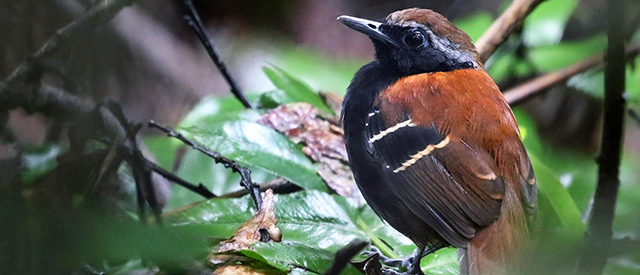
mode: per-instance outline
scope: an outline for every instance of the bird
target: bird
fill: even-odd
[[[366,201],[376,214],[415,243],[418,251],[407,273],[421,275],[420,259],[424,253],[450,246],[458,247],[460,260],[460,273],[469,275],[504,274],[515,264],[529,241],[537,209],[537,185],[531,162],[520,138],[520,132],[513,112],[494,81],[486,71],[469,36],[438,13],[428,9],[411,8],[394,12],[380,22],[343,15],[337,19],[349,28],[369,36],[375,49],[375,59],[358,70],[347,89],[343,104],[341,117],[349,162],[357,184]]]

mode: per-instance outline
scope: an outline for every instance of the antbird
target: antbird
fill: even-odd
[[[469,36],[435,11],[413,8],[392,13],[382,23],[348,16],[341,16],[337,19],[347,26],[371,37],[377,55],[374,61],[362,67],[353,78],[343,104],[342,116],[349,161],[357,183],[367,202],[377,214],[419,247],[418,255],[409,272],[421,274],[419,263],[424,250],[432,251],[451,245],[459,248],[461,257],[461,274],[503,274],[516,261],[529,235],[528,225],[537,208],[537,193],[535,176],[529,158],[519,137],[519,131],[513,113],[494,81],[487,73]]]

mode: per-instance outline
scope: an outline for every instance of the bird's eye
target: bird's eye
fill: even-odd
[[[416,48],[424,44],[425,39],[424,35],[420,32],[419,31],[415,31],[409,34],[408,34],[403,38],[404,42],[408,47],[412,48]]]

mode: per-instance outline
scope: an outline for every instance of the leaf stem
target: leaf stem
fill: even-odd
[[[379,248],[382,253],[386,256],[395,259],[399,258],[399,255],[393,251],[393,248],[392,248],[368,230],[364,230],[366,227],[367,229],[366,225],[363,220],[359,217],[358,217],[356,221],[357,225],[363,229],[363,230],[369,238],[371,240],[372,244]]]

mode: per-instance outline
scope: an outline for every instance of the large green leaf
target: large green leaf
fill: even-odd
[[[523,28],[523,40],[527,46],[532,47],[543,45],[552,45],[558,43],[562,38],[566,24],[577,5],[578,1],[576,0],[548,0],[542,2],[525,20]]]
[[[245,107],[234,97],[228,96],[223,97],[207,97],[201,100],[189,113],[182,121],[179,125],[179,127],[188,127],[193,125],[201,119],[205,117],[213,116],[219,114],[226,112],[233,111],[241,110]]]
[[[586,229],[586,225],[581,220],[581,213],[567,190],[558,179],[551,169],[547,167],[533,155],[529,155],[536,174],[538,187],[541,193],[550,203],[564,227],[576,233],[576,237],[583,233]]]
[[[355,201],[338,196],[316,191],[308,191],[275,196],[275,213],[278,220],[278,226],[283,232],[283,242],[293,243],[334,253],[339,249],[354,239],[368,239],[380,247],[383,253],[390,257],[397,258],[409,256],[416,247],[411,241],[380,220],[367,205],[360,205]],[[175,226],[187,226],[200,228],[203,233],[208,231],[207,236],[217,238],[228,238],[243,223],[250,218],[253,206],[247,197],[235,199],[214,199],[183,209],[167,214],[165,224]],[[444,249],[421,261],[426,273],[434,270],[434,274],[457,274],[448,271],[458,270],[458,262],[453,260],[455,251]]]
[[[273,91],[278,95],[271,97],[284,101],[279,104],[295,102],[306,102],[319,109],[325,112],[332,114],[333,112],[324,102],[317,93],[312,90],[308,85],[279,68],[274,66],[270,67],[264,67],[263,70],[268,77],[279,90]]]
[[[335,255],[330,252],[298,243],[292,242],[283,242],[279,243],[270,242],[266,243],[257,243],[252,246],[254,250],[244,250],[243,254],[249,257],[269,264],[281,270],[287,271],[297,267],[310,271],[316,274],[323,274],[330,266],[334,259]],[[362,274],[350,264],[340,273],[344,275],[353,274]]]
[[[187,128],[184,132],[209,149],[217,152],[226,157],[234,160],[243,165],[261,169],[275,176],[279,176],[307,189],[327,190],[326,185],[316,172],[316,167],[306,155],[302,152],[301,148],[282,135],[271,129],[256,122],[260,115],[259,111],[251,110],[232,112],[204,118],[197,122],[195,126]]]

